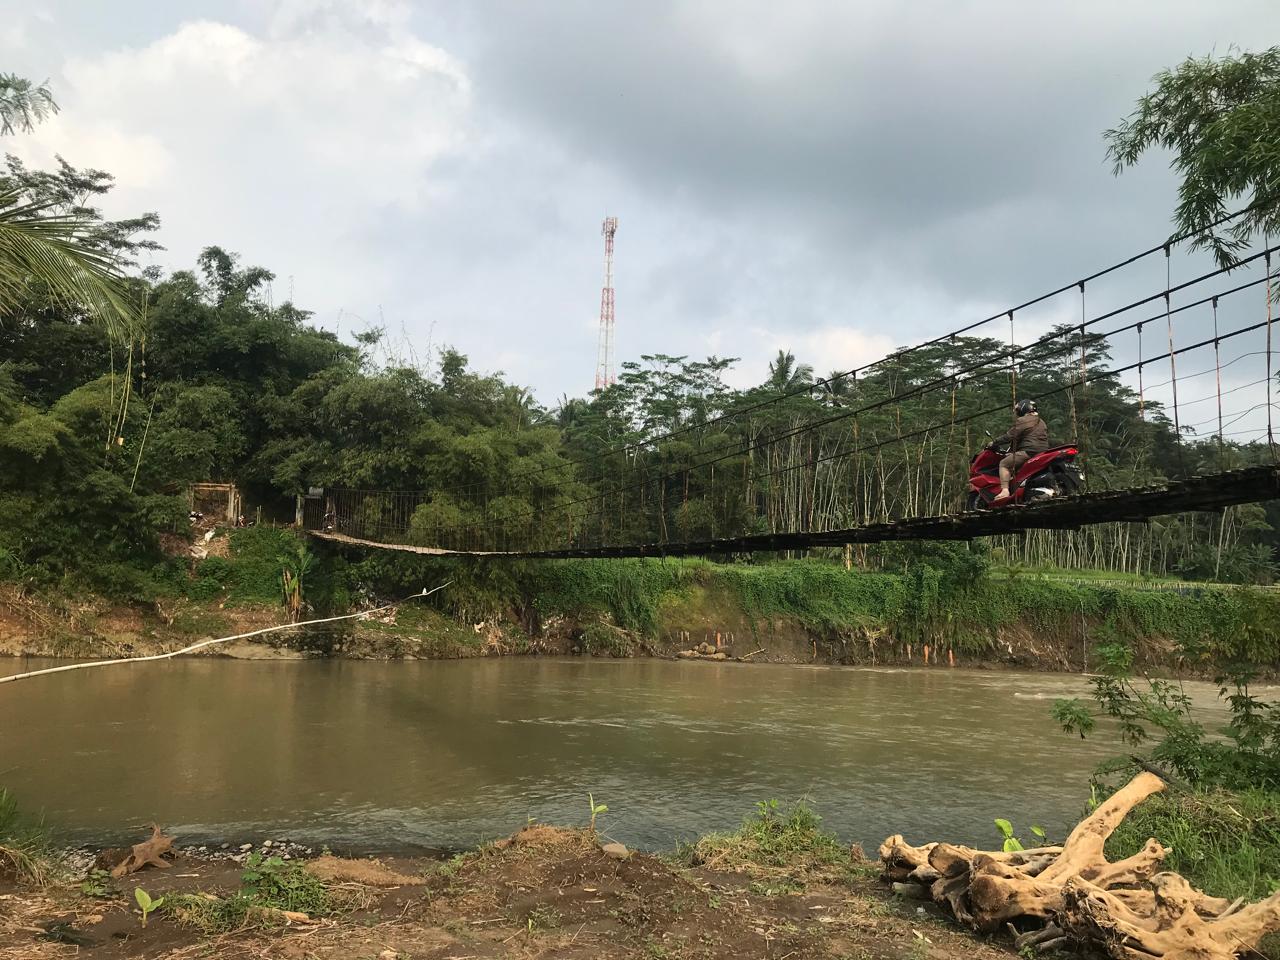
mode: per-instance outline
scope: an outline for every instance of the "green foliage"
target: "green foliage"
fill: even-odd
[[[10,872],[20,882],[39,887],[46,886],[56,868],[55,859],[50,849],[48,834],[41,823],[33,823],[21,814],[14,796],[4,788],[0,788],[0,872]]]
[[[258,905],[277,909],[301,912],[316,916],[324,914],[329,908],[329,896],[323,882],[305,870],[301,864],[284,860],[277,856],[264,858],[258,854],[251,854],[246,861],[244,871],[241,876],[242,892]]]
[[[113,337],[122,339],[132,333],[140,312],[119,266],[110,253],[94,246],[91,223],[84,218],[60,210],[51,202],[33,201],[10,183],[0,180],[0,310],[10,310],[21,305],[31,284],[40,284],[48,298],[61,303],[88,306],[89,315],[99,320]]]
[[[321,881],[307,872],[300,863],[285,861],[279,857],[264,858],[258,854],[252,854],[246,861],[241,877],[241,887],[235,894],[225,897],[208,897],[200,895],[178,895],[171,897],[170,911],[182,924],[193,927],[207,934],[223,933],[252,925],[270,926],[281,922],[270,911],[283,910],[300,912],[312,917],[323,917],[334,908],[333,896]]]
[[[601,622],[591,622],[583,627],[578,647],[582,653],[593,656],[631,657],[637,653],[639,646],[632,635],[626,631]]]
[[[690,621],[742,622],[763,632],[775,624],[798,625],[823,638],[885,637],[886,641],[927,643],[971,657],[1005,655],[999,640],[1008,631],[1029,631],[1079,649],[1083,615],[1091,669],[1115,654],[1139,663],[1150,649],[1182,666],[1208,670],[1246,654],[1254,664],[1280,664],[1280,594],[1249,589],[1164,591],[1035,577],[1010,580],[982,575],[985,555],[945,551],[930,558],[922,544],[919,564],[903,553],[882,573],[847,571],[832,561],[816,559],[740,564],[649,559],[503,563],[377,556],[349,563],[332,551],[324,551],[311,581],[350,596],[391,597],[452,579],[455,583],[434,602],[466,622],[512,617],[534,631],[539,620],[565,616],[583,623],[582,650],[598,654],[625,655],[634,649],[636,638],[657,637],[667,628],[687,628]],[[934,586],[927,594],[920,591],[922,581]]]
[[[595,803],[593,795],[589,792],[588,796],[590,816],[590,822],[589,829],[593,834],[596,830],[596,820],[598,815],[608,811],[607,805]]]
[[[31,133],[34,126],[59,110],[47,83],[36,84],[27,79],[11,73],[0,73],[0,135],[12,135],[18,132]]]
[[[105,898],[113,895],[113,879],[109,871],[95,868],[90,870],[85,879],[80,885],[81,892],[87,896],[97,898]]]
[[[526,929],[530,932],[554,929],[562,925],[563,917],[559,912],[549,906],[540,906],[531,910],[526,917]]]
[[[1192,701],[1177,681],[1133,677],[1134,649],[1118,634],[1093,650],[1102,672],[1092,679],[1094,708],[1077,699],[1058,701],[1052,714],[1066,732],[1086,737],[1097,730],[1097,718],[1106,717],[1122,745],[1134,749],[1149,745],[1148,759],[1196,786],[1246,790],[1255,786],[1280,791],[1280,700],[1263,701],[1249,687],[1259,665],[1276,662],[1276,603],[1273,595],[1238,592],[1201,597],[1201,609],[1183,611],[1191,624],[1203,631],[1200,635],[1175,634],[1188,658],[1210,659],[1217,669],[1220,698],[1228,709],[1230,720],[1220,731],[1206,731],[1192,708]],[[1127,754],[1106,765],[1108,769],[1121,769],[1133,762]],[[1151,604],[1138,626],[1148,627],[1155,604]],[[1217,627],[1212,631],[1203,617],[1210,616]]]
[[[1192,791],[1172,791],[1150,797],[1128,814],[1107,842],[1106,853],[1112,862],[1137,853],[1149,837],[1154,837],[1169,849],[1165,867],[1184,876],[1193,886],[1214,896],[1255,902],[1280,888],[1280,792],[1253,788],[1235,792],[1216,790]]]
[[[164,904],[165,900],[164,896],[153,899],[147,891],[140,887],[135,887],[134,896],[141,912],[141,925],[145,930],[149,915]]]
[[[166,912],[182,925],[193,928],[207,935],[222,934],[249,926],[252,900],[243,894],[236,894],[225,897],[215,897],[196,894],[174,894],[169,896],[169,904]]]
[[[723,869],[738,870],[754,867],[774,868],[787,867],[799,870],[832,866],[848,860],[847,853],[835,837],[820,828],[821,818],[802,800],[784,808],[775,798],[757,803],[755,813],[746,818],[738,831],[730,834],[710,834],[699,839],[686,853],[694,865],[713,864]]]
[[[1013,825],[1009,820],[1002,818],[995,818],[994,822],[1002,839],[1002,849],[1006,852],[1020,851],[1025,849],[1024,843],[1016,836]],[[1046,838],[1045,830],[1034,823],[1030,828],[1031,832],[1042,844]]]
[[[594,561],[567,561],[550,564],[526,564],[514,573],[518,581],[536,583],[536,589],[530,591],[540,611],[548,613],[572,610],[581,611],[593,610],[607,613],[618,627],[650,635],[656,633],[659,620],[659,605],[662,595],[686,581],[689,569],[683,564],[644,560],[620,560],[601,564]]]
[[[281,575],[286,566],[299,563],[308,564],[305,546],[295,532],[285,529],[258,526],[231,530],[230,535],[230,561],[229,580],[226,584],[231,602],[250,603],[279,603],[281,599]]]
[[[1019,851],[1023,850],[1024,846],[1015,835],[1011,822],[1006,819],[1000,818],[996,818],[994,822],[1003,839],[1002,849],[1006,852]]]
[[[229,533],[229,557],[209,556],[196,565],[194,575],[185,588],[187,596],[194,600],[210,600],[225,593],[226,601],[234,605],[276,604],[296,601],[301,604],[311,572],[316,567],[316,558],[296,532],[288,529],[260,526],[232,529]]]
[[[1109,718],[1122,744],[1132,749],[1150,745],[1148,759],[1197,786],[1241,790],[1256,787],[1280,791],[1280,701],[1264,701],[1251,691],[1250,684],[1258,664],[1275,660],[1274,633],[1264,641],[1256,631],[1227,624],[1232,633],[1217,651],[1219,695],[1229,711],[1230,721],[1221,730],[1207,731],[1199,720],[1190,699],[1180,683],[1162,679],[1135,679],[1131,674],[1133,652],[1121,642],[1104,645],[1097,650],[1103,672],[1092,679],[1094,710],[1078,699],[1057,701],[1052,714],[1065,730],[1085,738],[1096,731],[1098,716]],[[1127,755],[1110,763],[1106,769],[1120,769],[1132,763]]]
[[[194,600],[207,601],[215,598],[233,582],[235,567],[229,559],[217,556],[210,556],[200,561],[195,569],[195,574],[187,586],[187,596]]]
[[[1171,164],[1182,178],[1175,220],[1181,232],[1203,230],[1242,201],[1263,204],[1256,210],[1222,230],[1207,232],[1195,240],[1197,245],[1211,250],[1221,265],[1229,264],[1256,234],[1275,233],[1280,225],[1280,210],[1275,205],[1280,174],[1280,46],[1262,52],[1188,59],[1176,68],[1155,75],[1155,90],[1140,99],[1136,111],[1116,128],[1107,132],[1108,152],[1117,173],[1133,165],[1150,149],[1159,148],[1173,153]]]

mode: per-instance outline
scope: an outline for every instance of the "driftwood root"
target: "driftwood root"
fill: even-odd
[[[1105,801],[1075,827],[1062,846],[1018,851],[982,851],[941,841],[913,847],[900,834],[889,837],[879,849],[884,878],[903,894],[927,895],[964,925],[985,932],[1007,929],[1017,949],[1044,952],[1066,946],[1091,946],[1118,960],[1229,960],[1255,952],[1263,936],[1280,929],[1280,891],[1259,903],[1231,902],[1196,891],[1181,875],[1161,869],[1169,850],[1152,838],[1134,855],[1112,863],[1103,854],[1106,841],[1135,805],[1165,788],[1163,779],[1145,770]]]
[[[111,870],[111,877],[119,878],[149,866],[166,869],[171,865],[163,857],[171,852],[174,838],[164,834],[158,825],[152,823],[152,835],[144,841],[134,845],[124,859]]]

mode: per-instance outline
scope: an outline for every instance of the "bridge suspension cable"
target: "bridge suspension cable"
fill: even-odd
[[[1085,285],[1108,276],[1171,248],[1205,235],[1230,222],[1264,207],[1280,203],[1280,199],[1258,201],[1226,214],[1203,226],[1177,235],[1091,273],[1078,280],[1064,284],[1006,309],[928,340],[896,350],[882,357],[834,375],[809,382],[719,413],[704,420],[634,440],[628,440],[592,454],[575,458],[566,458],[552,465],[543,465],[511,475],[511,481],[544,474],[549,470],[562,471],[587,464],[605,456],[625,455],[763,410],[797,396],[811,395],[846,379],[857,380],[858,376],[965,335],[1007,317],[1011,325],[1016,314],[1074,290],[1079,290],[1083,296]],[[1255,258],[1250,257],[1173,288],[1169,292],[1173,293],[1251,262]],[[439,491],[456,494],[475,490],[486,486],[486,481],[473,481],[468,483],[452,485]],[[1161,294],[1155,294],[1143,301],[1136,301],[1118,310],[1095,318],[1094,322],[1160,298]]]
[[[1138,426],[1128,430],[1129,442],[1149,444],[1160,434],[1179,463],[1168,475],[1189,475],[1185,448],[1205,425],[1216,422],[1218,465],[1223,470],[1226,431],[1266,410],[1265,436],[1274,466],[1271,263],[1277,244],[1174,284],[1170,249],[1189,233],[1013,308],[838,375],[777,393],[669,431],[611,446],[575,460],[563,459],[507,477],[502,493],[485,481],[432,490],[331,490],[324,517],[309,515],[308,526],[324,534],[422,543],[427,548],[547,555],[548,551],[636,548],[641,556],[674,543],[691,544],[694,527],[736,542],[761,525],[773,536],[804,537],[864,523],[904,522],[930,509],[945,513],[960,485],[951,469],[961,431],[966,455],[973,427],[1007,422],[1009,406],[989,380],[1007,375],[1009,395],[1066,405],[1076,443],[1088,447],[1096,418],[1119,415],[1095,408],[1095,400],[1129,407]],[[1162,251],[1165,255],[1164,283],[1155,291],[1089,317],[1091,281]],[[1017,312],[1074,289],[1079,295],[1079,322],[1059,326],[1021,346],[1015,341]],[[1266,290],[1266,318],[1222,332],[1218,307],[1255,286]],[[1183,304],[1174,299],[1232,271],[1259,266],[1263,274]],[[1175,319],[1211,313],[1214,336],[1189,343],[1175,330]],[[1228,502],[1206,488],[1177,500],[1142,495],[1143,509]],[[1108,349],[1126,333],[1136,333],[1137,360],[1110,367]],[[1001,318],[1009,322],[1009,346],[965,334]],[[1212,346],[1212,367],[1180,375],[1178,358]],[[1143,341],[1144,327],[1163,319],[1166,349],[1152,356]],[[1258,332],[1266,339],[1259,347],[1223,360],[1222,346]],[[1183,410],[1217,400],[1216,417],[1183,423]],[[1214,373],[1214,392],[1186,397],[1187,384]],[[1159,309],[1104,331],[1098,325],[1159,303]],[[1101,489],[1114,520],[1129,516],[1111,493]],[[1145,368],[1168,362],[1168,379],[1151,383]],[[1239,364],[1248,380],[1223,387],[1223,376]],[[848,377],[853,383],[846,395],[820,389]],[[1223,397],[1246,394],[1239,410],[1224,411]],[[1265,384],[1266,400],[1250,405],[1247,393]],[[782,407],[783,400],[808,395],[811,406]],[[926,353],[914,368],[906,358],[945,345],[950,351]],[[1265,376],[1247,374],[1258,357],[1265,359]],[[1267,489],[1265,477],[1246,485],[1252,495]],[[1128,373],[1136,376],[1137,394],[1124,384]]]

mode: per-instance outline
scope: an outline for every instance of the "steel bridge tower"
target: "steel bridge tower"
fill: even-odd
[[[607,217],[602,224],[602,234],[604,238],[604,284],[602,289],[599,325],[598,356],[595,380],[596,390],[602,389],[613,384],[616,380],[613,355],[614,345],[615,311],[613,280],[613,261],[614,239],[617,229],[618,221],[616,217]]]

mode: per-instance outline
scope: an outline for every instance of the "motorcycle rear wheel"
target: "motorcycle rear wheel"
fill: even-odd
[[[1057,472],[1058,483],[1063,496],[1070,496],[1080,492],[1082,485],[1078,469],[1073,467],[1062,467]]]

